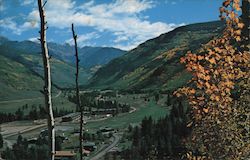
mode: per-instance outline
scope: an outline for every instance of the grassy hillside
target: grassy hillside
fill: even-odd
[[[22,49],[20,48],[24,46],[22,44],[21,47],[12,47],[12,46],[8,44],[9,45],[1,45],[0,47],[1,51],[1,55],[2,55],[13,61],[23,64],[32,74],[42,78],[43,76],[43,68],[42,55],[37,52],[31,50],[30,52],[26,51],[26,49]],[[51,61],[52,81],[55,85],[61,88],[67,87],[71,87],[75,85],[75,80],[74,82],[75,76],[75,67],[54,57],[52,57]],[[80,84],[85,84],[91,74],[82,68],[80,70]],[[16,72],[18,75],[18,70]]]
[[[33,42],[25,41],[20,44],[19,42],[12,42],[8,41],[6,45],[6,39],[0,46],[0,89],[0,101],[5,100],[9,100],[38,97],[42,96],[40,91],[43,87],[43,67],[42,56],[37,51],[36,53],[37,47]],[[74,87],[75,83],[75,67],[54,57],[51,60],[52,82],[55,86],[61,88]],[[80,84],[84,85],[92,74],[80,67]],[[26,47],[30,45],[30,50],[27,51]]]
[[[222,32],[224,26],[222,22],[217,21],[213,22],[194,24],[180,27],[170,32],[153,39],[149,40],[130,51],[125,55],[113,60],[102,68],[100,68],[92,78],[90,82],[90,87],[94,88],[98,88],[135,89],[142,89],[161,88],[163,87],[170,90],[184,85],[191,76],[185,71],[183,66],[179,63],[179,59],[189,50],[193,51],[199,49],[202,44],[206,44],[208,41],[217,36]]]
[[[43,86],[43,82],[41,78],[35,75],[27,68],[22,64],[18,62],[12,60],[8,58],[1,55],[0,56],[0,85],[0,89],[1,87],[0,94],[0,100],[18,99],[23,97],[25,95],[30,98],[34,97],[41,96],[39,91],[42,87]]]
[[[39,90],[41,90],[43,86],[43,66],[42,57],[40,53],[40,44],[34,42],[28,41],[11,41],[4,37],[0,36],[0,53],[1,57],[0,76],[0,85],[1,89],[0,92],[1,100],[18,99],[20,98],[35,97],[41,96]],[[75,86],[75,69],[74,62],[75,64],[74,47],[67,45],[62,45],[54,43],[48,43],[49,53],[52,57],[51,62],[52,78],[52,82],[56,87],[61,88],[69,88]],[[84,47],[79,49],[79,53],[82,66],[86,66],[86,70],[81,66],[79,76],[80,81],[80,85],[85,85],[96,70],[102,65],[106,64],[112,59],[122,55],[124,51],[118,49],[105,47]]]
[[[62,61],[55,58],[52,58],[50,62],[51,62],[51,66],[52,82],[54,84],[58,87],[61,88],[74,87],[75,85],[75,67],[67,63]],[[23,58],[23,62],[25,62],[29,68],[39,75],[39,76],[43,77],[43,65],[42,58],[41,56],[33,55],[24,55],[26,54],[20,56]],[[86,84],[87,81],[91,75],[91,74],[82,68],[80,68],[80,74],[79,78],[80,80],[80,84]]]

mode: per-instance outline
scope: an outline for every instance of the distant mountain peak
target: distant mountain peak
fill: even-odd
[[[101,66],[106,64],[113,59],[118,57],[127,52],[120,49],[119,49],[111,47],[99,47],[90,46],[86,46],[79,48],[79,50],[80,66],[87,68],[95,67],[96,65]],[[71,64],[74,64],[75,59],[74,54],[74,46],[72,46],[68,44],[60,44],[53,42],[49,42],[48,44],[49,52],[51,55],[61,60]],[[21,50],[28,53],[32,53],[35,54],[40,52],[40,46],[38,41],[38,43],[33,41],[28,40],[20,41],[11,41],[6,38],[2,36],[0,36],[0,46],[1,44],[10,45],[8,46],[14,45],[15,47],[14,48]]]

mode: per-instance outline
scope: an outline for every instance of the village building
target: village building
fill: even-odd
[[[83,149],[86,150],[91,151],[89,152],[93,152],[97,147],[95,143],[93,142],[85,142],[83,145]]]
[[[56,151],[55,154],[55,160],[76,160],[76,153],[73,151]]]

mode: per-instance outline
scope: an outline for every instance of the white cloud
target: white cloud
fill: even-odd
[[[77,26],[85,26],[94,27],[97,31],[101,32],[106,31],[110,32],[116,36],[115,33],[119,33],[113,42],[118,43],[125,41],[131,41],[133,44],[130,49],[148,39],[158,36],[163,33],[170,31],[180,25],[172,24],[168,24],[161,22],[157,22],[151,23],[150,21],[140,18],[141,17],[136,15],[142,12],[155,6],[155,5],[152,1],[140,0],[130,0],[126,1],[122,0],[117,0],[112,3],[106,4],[97,4],[93,1],[91,1],[84,3],[78,7],[76,7],[74,2],[70,0],[63,0],[59,1],[51,0],[47,5],[46,9],[47,13],[49,27],[50,26],[56,27],[61,29],[70,27],[70,24],[73,23]]]
[[[148,15],[142,15],[142,12],[154,7],[156,5],[153,1],[147,0],[118,0],[107,3],[95,4],[94,0],[89,1],[76,6],[76,3],[72,0],[49,0],[45,7],[46,11],[46,16],[48,23],[48,28],[53,27],[63,29],[70,28],[72,22],[79,27],[79,26],[83,27],[84,26],[91,27],[95,29],[95,33],[105,31],[110,33],[116,38],[112,41],[116,44],[113,45],[119,46],[123,48],[131,49],[141,43],[148,39],[158,36],[163,33],[170,31],[180,25],[178,24],[168,24],[161,22],[150,22],[148,19],[142,18]],[[26,19],[26,22],[20,25],[21,30],[15,23],[10,29],[15,33],[21,34],[22,31],[25,31],[25,28],[38,27],[39,21],[39,15],[36,7],[34,10],[29,13]],[[91,39],[81,38],[79,35],[79,40],[82,45]],[[126,45],[122,47],[122,44],[127,41]],[[18,31],[14,30],[18,27]]]
[[[129,38],[128,37],[124,35],[120,35],[119,37],[118,35],[114,41],[114,43],[119,43],[120,42],[129,40]]]
[[[53,9],[59,9],[58,11],[60,12],[60,8],[62,11],[65,10],[70,9],[74,7],[75,7],[75,1],[69,0],[49,0],[47,4],[46,3],[46,7],[48,10]]]
[[[126,43],[128,44],[117,44],[111,47],[122,49],[120,50],[123,50],[128,51],[132,49],[137,47],[139,45],[131,43]]]
[[[32,21],[27,21],[22,24],[23,25],[18,25],[13,19],[15,18],[13,17],[6,17],[8,18],[1,19],[0,22],[0,27],[10,30],[15,34],[17,35],[21,35],[21,33],[30,29],[32,29],[38,27],[38,24],[36,22]]]
[[[100,37],[100,35],[95,32],[92,32],[90,33],[79,35],[78,34],[77,41],[78,45],[81,47],[88,45],[90,45],[92,44],[87,41],[90,40],[96,39]],[[64,42],[67,43],[71,45],[75,45],[74,44],[73,38],[69,39]]]
[[[34,0],[22,0],[20,1],[22,6],[31,5],[29,4],[34,4]]]
[[[31,24],[35,27],[38,27],[39,23],[39,12],[36,10],[32,10],[34,11],[31,11],[27,17],[27,21],[31,23],[33,23]]]
[[[153,1],[143,0],[117,0],[113,3],[105,4],[94,5],[94,1],[89,1],[91,2],[86,3],[79,7],[81,9],[86,10],[91,14],[97,14],[101,13],[101,16],[111,16],[115,14],[132,14],[139,13],[143,11],[151,8],[155,6],[154,5]]]
[[[8,17],[0,20],[0,27],[3,28],[10,30],[14,34],[19,35],[23,34],[21,33],[30,29],[38,28],[39,25],[38,20],[39,14],[35,10],[31,12],[30,11],[29,15],[24,18],[24,22],[22,24],[18,24],[16,21],[16,19],[19,17]]]
[[[37,43],[41,44],[40,43],[39,38],[41,37],[32,37],[27,40]],[[47,39],[47,42],[55,42],[54,39]]]
[[[13,18],[4,18],[6,19],[1,19],[0,22],[0,27],[7,29],[12,30],[14,34],[20,35],[21,34],[23,30],[17,26],[16,22],[11,19]]]
[[[154,3],[151,1],[142,0],[144,1],[133,0],[127,1],[122,0],[118,0],[115,4],[111,5],[112,6],[111,8],[111,12],[114,13],[126,13],[130,14],[139,13],[143,11],[151,8],[154,7]]]
[[[40,37],[33,37],[31,38],[30,38],[27,40],[37,43],[41,42],[37,39]]]

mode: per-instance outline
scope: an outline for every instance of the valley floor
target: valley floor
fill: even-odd
[[[168,112],[169,108],[165,106],[165,98],[164,96],[156,103],[153,96],[149,97],[145,100],[146,94],[128,94],[126,95],[121,95],[114,97],[108,97],[109,100],[115,100],[121,103],[127,103],[131,106],[131,110],[126,113],[121,113],[116,116],[91,116],[85,117],[86,124],[84,127],[87,132],[92,134],[97,132],[102,127],[109,127],[115,130],[117,133],[113,134],[110,140],[105,140],[104,144],[99,145],[97,150],[89,158],[93,160],[97,159],[113,148],[119,146],[119,141],[124,131],[126,131],[129,125],[138,125],[145,116],[152,116],[153,119],[157,119],[165,116]],[[46,129],[47,125],[46,123],[46,119],[39,119],[41,120],[30,121],[18,121],[1,124],[1,133],[4,138],[6,146],[11,147],[16,141],[17,137],[21,134],[25,138],[29,140],[38,137],[42,130]],[[62,117],[56,118],[56,131],[57,135],[63,135],[67,137],[68,141],[62,144],[64,149],[74,148],[75,144],[79,144],[78,138],[78,134],[73,134],[79,127],[79,116],[80,114],[76,112],[68,114],[73,117],[71,122],[62,122]],[[67,108],[70,108],[74,106],[74,104],[66,100],[66,95],[60,91],[54,98],[54,105]],[[22,100],[26,103],[30,102],[34,103],[38,102],[38,99],[33,99],[31,100]],[[20,104],[19,100],[7,103],[9,104]],[[12,112],[11,109],[17,108],[15,105],[8,110],[3,110]],[[0,103],[0,111],[2,111],[4,107],[3,108]]]

